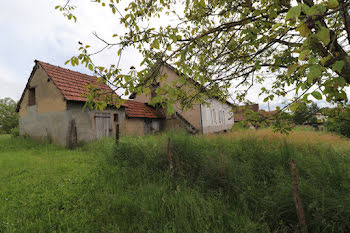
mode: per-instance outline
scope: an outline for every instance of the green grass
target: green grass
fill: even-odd
[[[342,139],[340,146],[334,146],[319,139],[339,141],[332,136],[315,135],[316,143],[302,143],[297,140],[302,133],[289,137],[266,137],[270,132],[259,133],[265,136],[223,136],[197,137],[179,133],[172,133],[155,136],[137,137],[123,137],[118,147],[114,146],[113,139],[107,139],[85,145],[75,150],[68,150],[43,142],[34,142],[29,139],[0,136],[0,232],[294,232],[297,228],[297,218],[291,192],[291,180],[288,162],[292,157],[296,158],[298,171],[300,176],[300,191],[304,206],[309,232],[350,232],[350,145]],[[174,178],[169,177],[167,154],[167,137],[171,137],[175,167]],[[309,137],[315,133],[307,132]]]

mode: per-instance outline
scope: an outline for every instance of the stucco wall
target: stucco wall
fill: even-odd
[[[164,120],[162,119],[155,119],[135,118],[130,118],[126,117],[124,121],[123,128],[123,134],[126,135],[138,136],[142,136],[149,133],[156,133],[162,131],[164,128]]]
[[[28,88],[35,87],[36,110],[38,114],[44,113],[61,112],[66,110],[66,102],[63,96],[54,84],[49,78],[44,70],[38,64],[32,78],[24,92],[25,92],[20,106],[19,112],[19,116],[22,117],[26,115],[28,107],[28,100],[29,93]]]
[[[187,126],[188,128],[188,125],[187,125],[181,120],[176,117],[172,117],[167,119],[166,120],[164,125],[164,129],[167,130],[171,130],[186,129]]]
[[[19,125],[20,135],[27,135],[35,139],[46,138],[50,140],[54,143],[63,146],[67,146],[67,139],[69,127],[69,123],[71,120],[71,115],[66,111],[58,112],[44,113],[38,114],[37,105],[26,107],[26,112],[25,116],[20,116],[19,121]]]
[[[34,138],[47,138],[60,145],[65,146],[67,142],[67,135],[69,127],[69,124],[71,117],[66,110],[66,103],[62,95],[47,75],[45,71],[38,65],[36,65],[33,75],[24,92],[24,95],[19,110],[19,131],[20,135],[28,135]],[[28,88],[32,88],[35,87],[35,105],[28,106]]]
[[[70,112],[72,116],[72,119],[75,119],[77,130],[77,136],[79,142],[86,142],[91,141],[97,139],[96,125],[96,121],[95,114],[98,112],[109,113],[110,119],[109,118],[110,130],[110,136],[115,136],[116,132],[116,124],[119,123],[120,127],[120,132],[121,134],[125,133],[125,113],[124,108],[117,109],[113,107],[108,107],[102,111],[94,110],[87,108],[83,111],[82,111],[84,104],[83,102],[68,102],[68,112]],[[114,114],[118,114],[118,122],[114,122]]]
[[[175,110],[179,113],[198,130],[200,131],[201,129],[200,114],[200,105],[198,104],[194,104],[191,109],[186,110],[182,110],[180,103],[175,105]],[[158,77],[159,81],[160,87],[162,87],[166,84],[171,85],[173,85],[173,82],[179,78],[178,74],[168,67],[164,66],[162,66],[160,70],[161,77]],[[144,93],[139,94],[141,95],[136,95],[135,100],[141,102],[147,103],[151,101],[151,93],[146,94]],[[173,121],[171,116],[167,116],[167,120]],[[169,123],[168,126],[174,123]]]
[[[145,134],[144,129],[144,120],[141,118],[126,118],[123,125],[123,133],[124,135],[137,136],[142,136]]]
[[[201,109],[202,111],[202,115],[203,133],[205,134],[223,131],[226,130],[230,130],[234,124],[234,120],[232,116],[233,116],[231,112],[232,108],[229,104],[220,102],[220,101],[213,99],[212,99],[208,101],[210,105],[202,105]],[[216,113],[223,110],[224,112],[224,117],[223,122],[219,123],[219,117],[217,114],[216,121],[212,122],[211,118],[210,116],[208,120],[208,111],[212,111],[214,108]]]

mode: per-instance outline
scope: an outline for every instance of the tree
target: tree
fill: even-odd
[[[318,113],[320,113],[320,109],[317,105],[316,103],[312,102],[310,106],[308,107],[309,115],[310,118],[308,120],[309,123],[314,127],[318,128],[318,121],[316,115]]]
[[[17,103],[13,100],[10,98],[3,98],[5,99],[0,99],[0,133],[10,133],[11,129],[15,128],[18,124],[18,115],[16,111],[16,107]]]
[[[169,107],[179,100],[185,108],[196,102],[203,103],[209,97],[215,97],[225,100],[230,93],[230,89],[235,88],[237,98],[240,102],[245,99],[248,90],[257,83],[261,83],[273,77],[272,84],[263,86],[260,94],[264,96],[264,101],[268,101],[280,96],[284,97],[289,93],[295,93],[290,102],[307,101],[310,95],[319,100],[325,96],[328,102],[344,102],[348,100],[344,87],[350,85],[350,62],[349,58],[350,38],[350,19],[349,10],[350,0],[299,0],[295,1],[285,0],[197,0],[190,1],[160,0],[132,0],[123,12],[118,0],[95,0],[97,4],[108,8],[120,18],[120,23],[125,26],[127,33],[120,35],[114,34],[113,39],[101,38],[95,34],[104,44],[104,48],[100,52],[108,48],[117,47],[119,57],[127,47],[136,47],[143,56],[142,64],[145,68],[139,71],[132,70],[130,74],[122,75],[118,64],[107,67],[98,66],[93,60],[94,51],[87,45],[80,43],[80,54],[69,59],[73,66],[83,64],[117,89],[124,88],[126,96],[130,93],[150,92],[161,65],[166,62],[175,66],[182,76],[177,82],[160,88],[158,95],[153,98],[153,103],[159,103]],[[56,7],[69,19],[77,20],[73,13],[75,8],[68,0],[65,5]],[[197,84],[195,91],[188,92],[186,87],[194,85],[189,79],[194,80]],[[159,19],[166,17],[176,18],[176,23]],[[166,22],[158,27],[154,25],[155,20],[159,23]]]
[[[349,105],[345,107],[344,107],[340,105],[335,108],[331,109],[326,109],[322,112],[327,116],[328,116],[328,120],[326,121],[325,126],[328,131],[337,133],[343,135],[347,137],[350,137],[350,107]]]
[[[311,105],[308,105],[304,102],[300,102],[295,109],[292,115],[292,119],[295,125],[302,125],[306,123],[309,123],[313,125],[317,125],[317,120],[316,115],[320,110],[317,105],[316,103],[311,103]]]

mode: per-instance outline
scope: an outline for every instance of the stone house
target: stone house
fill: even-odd
[[[194,133],[206,134],[210,133],[221,132],[231,129],[234,123],[233,112],[232,114],[233,104],[227,102],[223,103],[215,98],[206,99],[207,104],[193,104],[192,108],[188,110],[183,110],[179,104],[175,104],[175,114],[165,116],[165,122],[164,127],[166,129],[186,127],[190,131]],[[179,74],[177,70],[170,65],[165,63],[160,67],[160,74],[157,80],[156,86],[162,87],[164,85],[171,85],[171,83],[179,78]],[[138,94],[134,93],[128,98],[130,98],[139,102],[150,103],[152,93],[144,93]],[[194,86],[197,85],[193,80]],[[159,77],[166,77],[165,79]]]
[[[33,138],[47,138],[56,144],[68,147],[72,146],[76,143],[87,141],[91,141],[99,138],[115,135],[116,131],[116,125],[119,124],[121,134],[129,135],[134,134],[142,135],[161,128],[161,124],[164,118],[163,114],[152,107],[140,102],[132,101],[127,101],[118,109],[113,106],[109,105],[102,111],[87,108],[83,111],[86,99],[83,95],[87,93],[87,84],[93,84],[113,97],[117,97],[110,87],[102,82],[98,82],[96,78],[88,75],[83,74],[39,61],[35,61],[35,65],[27,83],[17,107],[19,114],[19,131],[20,135],[27,135]]]
[[[112,89],[95,77],[73,71],[36,60],[35,65],[27,83],[17,107],[19,114],[19,127],[20,135],[27,135],[33,138],[47,138],[56,144],[72,148],[76,143],[90,141],[104,137],[116,135],[117,124],[122,135],[142,135],[153,132],[176,128],[184,128],[193,133],[209,133],[223,131],[231,129],[234,123],[231,111],[232,107],[230,103],[223,103],[215,99],[208,100],[210,105],[194,104],[191,110],[183,111],[178,104],[174,115],[168,115],[161,109],[157,109],[149,105],[150,96],[143,93],[139,95],[135,94],[131,96],[134,100],[126,100],[119,108],[109,105],[102,111],[83,107],[87,101],[84,95],[88,94],[87,86],[92,84],[109,95],[109,99],[118,98]],[[160,81],[161,86],[179,77],[177,73],[171,66],[162,66],[161,73],[167,75],[167,79]]]

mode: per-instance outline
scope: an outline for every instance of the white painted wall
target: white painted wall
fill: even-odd
[[[232,106],[226,103],[223,103],[217,100],[213,99],[212,99],[208,101],[208,105],[202,105],[201,108],[203,134],[218,132],[226,130],[230,130],[234,124],[233,113],[232,115],[231,109],[232,111]]]

